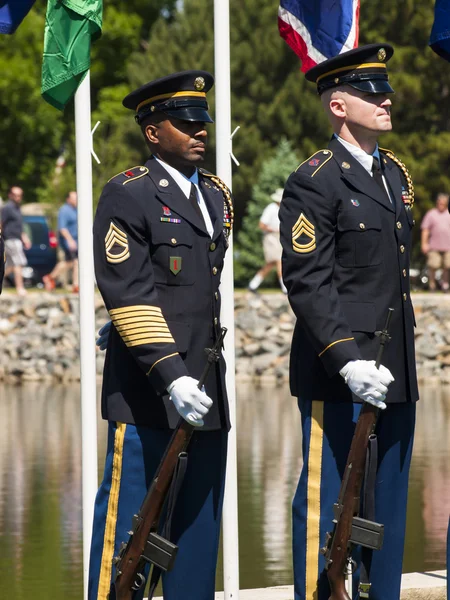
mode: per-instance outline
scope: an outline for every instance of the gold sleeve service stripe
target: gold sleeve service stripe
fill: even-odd
[[[140,311],[151,312],[159,314],[159,316],[162,316],[162,312],[160,307],[156,306],[144,305],[135,305],[133,306],[128,306],[119,308],[111,309],[109,312],[110,316],[112,317],[126,313],[130,313],[134,311]]]
[[[149,323],[157,325],[163,323],[167,323],[163,317],[156,317],[150,316],[146,313],[141,314],[137,313],[135,316],[129,316],[121,318],[114,318],[114,323],[116,327],[127,324],[140,323]]]
[[[147,377],[151,372],[156,365],[162,361],[169,358],[180,355],[176,352],[171,354],[170,354],[159,359],[154,363],[147,373]]]
[[[336,344],[343,342],[351,341],[355,339],[356,338],[352,337],[350,338],[346,338],[338,340],[335,341],[328,345],[318,356],[320,357],[329,349]]]

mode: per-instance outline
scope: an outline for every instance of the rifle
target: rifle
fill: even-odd
[[[359,517],[361,488],[365,470],[366,454],[370,438],[374,433],[380,410],[371,404],[364,401],[357,421],[347,461],[337,503],[333,505],[334,517],[334,528],[332,533],[327,533],[325,544],[320,553],[325,555],[327,575],[331,591],[330,600],[351,600],[345,588],[345,578],[348,561],[354,544],[375,550],[381,549],[383,540],[384,526],[380,524]],[[381,332],[375,332],[380,338],[380,345],[376,360],[376,367],[379,368],[385,345],[390,338],[388,330],[394,309],[389,308],[385,326]]]
[[[186,457],[186,450],[190,441],[195,428],[182,418],[180,418],[137,515],[134,515],[132,529],[129,533],[130,539],[121,545],[118,556],[113,559],[116,569],[116,575],[114,585],[116,600],[132,600],[133,593],[141,588],[145,583],[143,572],[148,562],[163,571],[170,571],[173,566],[178,548],[177,546],[158,534],[159,524],[180,455]],[[203,387],[204,383],[213,364],[219,360],[220,352],[227,329],[223,327],[212,349],[205,349],[207,356],[207,362],[198,383],[199,390]],[[156,582],[160,576],[158,572]]]

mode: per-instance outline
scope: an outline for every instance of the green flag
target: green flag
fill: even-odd
[[[101,35],[102,17],[102,0],[48,0],[45,28],[41,92],[44,99],[59,110],[63,110],[68,101],[72,98],[90,67],[90,43]]]

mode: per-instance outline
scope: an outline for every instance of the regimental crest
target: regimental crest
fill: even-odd
[[[309,253],[316,249],[316,245],[315,226],[307,219],[302,212],[292,229],[292,245],[294,252],[302,254],[303,253]]]
[[[162,207],[164,216],[171,216],[171,211],[169,207],[165,206]]]
[[[130,256],[127,234],[111,221],[105,240],[106,259],[109,263],[116,264],[126,261]]]
[[[320,160],[316,158],[314,158],[310,160],[308,164],[311,166],[318,166],[320,164]]]
[[[182,257],[178,256],[170,256],[170,271],[175,275],[176,275],[181,271],[182,265]]]
[[[360,204],[359,200],[355,199],[351,199],[351,204],[355,207],[359,207],[360,205]]]

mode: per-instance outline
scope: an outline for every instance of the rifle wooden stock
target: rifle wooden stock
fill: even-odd
[[[195,428],[181,417],[167,447],[148,491],[141,506],[139,513],[134,520],[133,529],[130,533],[130,537],[127,543],[122,544],[116,563],[116,577],[114,583],[116,600],[131,600],[135,591],[140,588],[144,581],[141,572],[149,561],[144,556],[149,535],[158,532],[160,520],[169,491],[180,454],[186,451]],[[207,362],[198,383],[198,388],[202,389],[212,365],[219,360],[224,337],[228,329],[223,327],[212,349],[206,349],[207,355]]]
[[[354,517],[358,515],[360,508],[360,496],[365,467],[366,453],[370,435],[374,432],[377,420],[379,409],[368,403],[364,403],[357,422],[348,457],[338,503],[342,509],[335,526],[329,558],[330,558],[327,574],[331,590],[330,600],[351,600],[345,589],[345,577],[347,561],[350,551],[349,545]]]
[[[360,498],[362,483],[364,478],[367,450],[370,436],[374,434],[380,410],[371,404],[364,402],[357,421],[347,460],[338,500],[335,509],[334,530],[332,534],[328,534],[325,546],[322,550],[327,560],[327,575],[331,591],[330,600],[351,600],[345,588],[345,580],[348,557],[351,553],[351,537],[354,517],[358,517],[361,502]],[[385,346],[389,339],[389,326],[394,309],[389,308],[385,326],[382,331],[376,332],[380,337],[380,345],[374,365],[379,368]]]

